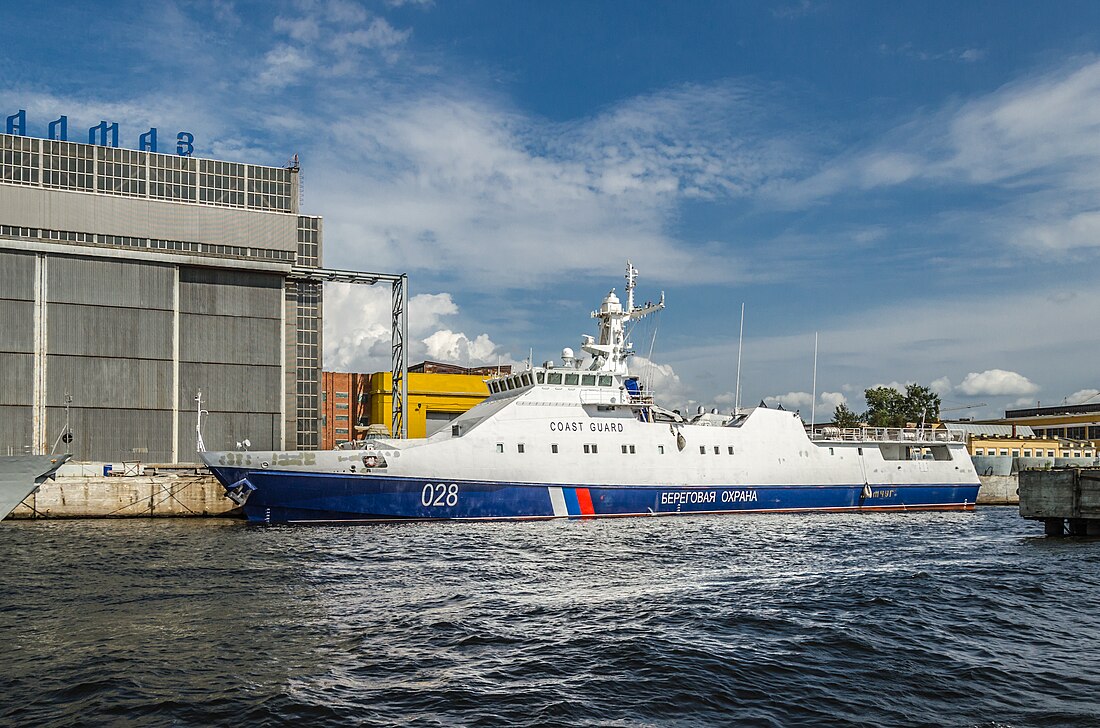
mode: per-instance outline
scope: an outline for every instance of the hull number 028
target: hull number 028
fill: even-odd
[[[423,506],[430,507],[436,507],[447,506],[452,507],[457,504],[459,489],[458,484],[438,484],[426,483],[422,490],[421,501]]]

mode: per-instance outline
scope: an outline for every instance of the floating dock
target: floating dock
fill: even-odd
[[[1024,518],[1043,521],[1047,536],[1100,536],[1100,468],[1074,469],[1035,471],[1024,471],[1019,474],[1020,515]]]

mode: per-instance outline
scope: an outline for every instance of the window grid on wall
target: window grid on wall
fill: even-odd
[[[132,247],[210,255],[293,262],[295,253],[290,251],[261,248],[251,248],[185,241],[178,241],[121,236],[72,231],[65,231],[2,225],[0,229],[0,235],[8,237],[70,242],[85,244]]]
[[[39,181],[39,140],[30,138],[6,135],[0,135],[0,182],[19,184],[37,185]]]
[[[94,158],[94,146],[51,140],[42,140],[42,183],[45,188],[82,191],[93,191],[95,179]]]
[[[9,134],[0,134],[0,183],[31,185],[46,188],[106,193],[134,197],[280,212],[296,212],[292,196],[294,173],[293,169],[193,158],[73,142],[41,139]]]
[[[298,236],[298,252],[297,263],[301,265],[320,266],[320,219],[316,217],[299,216],[297,232]]]
[[[166,155],[154,155],[149,164],[149,197],[157,199],[192,202],[196,201],[196,160],[184,157],[174,157]]]
[[[292,211],[291,202],[291,188],[290,179],[291,171],[287,169],[248,165],[248,206],[252,208],[288,212]]]
[[[296,307],[296,338],[295,349],[297,412],[297,431],[298,447],[302,449],[314,449],[320,446],[319,417],[320,383],[320,322],[322,298],[322,283],[297,281],[291,284]]]
[[[144,197],[146,192],[146,154],[133,150],[104,147],[98,150],[97,173],[97,191],[109,194]]]
[[[239,208],[245,207],[245,164],[208,160],[199,160],[199,202]]]

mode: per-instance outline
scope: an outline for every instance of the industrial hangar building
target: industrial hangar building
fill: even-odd
[[[203,437],[209,449],[226,449],[247,438],[253,449],[314,449],[318,447],[322,284],[306,279],[321,263],[321,218],[299,214],[299,175],[296,165],[280,168],[8,134],[0,134],[0,453],[67,451],[85,461],[196,462],[196,395],[202,392]],[[71,424],[71,436],[65,436],[66,417]]]

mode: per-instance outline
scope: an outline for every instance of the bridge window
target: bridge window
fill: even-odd
[[[599,378],[599,386],[604,387],[608,387],[613,385],[613,377],[609,375],[601,375]],[[1096,436],[1100,439],[1100,433]]]
[[[538,384],[545,384],[546,373],[541,371],[536,373],[536,379]]]
[[[579,374],[565,374],[565,385],[577,385],[579,381]]]
[[[596,383],[596,375],[592,374],[584,374],[581,379],[581,386],[594,386]]]
[[[547,375],[547,383],[553,385],[558,385],[562,384],[562,374],[558,372],[552,372]]]

